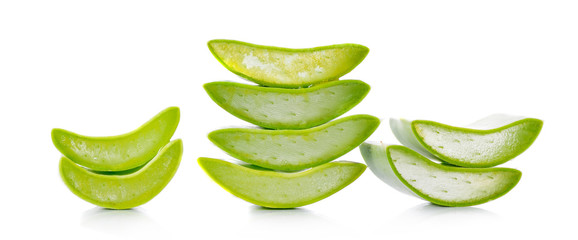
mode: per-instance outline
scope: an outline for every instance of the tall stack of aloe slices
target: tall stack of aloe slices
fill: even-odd
[[[364,143],[360,147],[363,157],[371,170],[382,180],[398,190],[442,206],[470,206],[484,203],[504,195],[516,186],[521,177],[521,172],[515,169],[507,168],[492,168],[514,158],[529,148],[540,133],[543,123],[540,119],[503,115],[493,115],[478,121],[466,128],[451,126],[432,121],[420,120],[410,121],[403,119],[390,119],[390,126],[397,139],[405,146],[395,145],[385,145],[381,143]],[[429,159],[436,160],[439,164]]]
[[[236,117],[261,127],[261,129],[243,128],[222,129],[211,132],[208,137],[217,146],[233,157],[242,160],[244,164],[235,164],[222,160],[202,157],[198,159],[199,164],[212,179],[235,196],[257,205],[270,208],[293,208],[313,203],[332,195],[357,179],[366,169],[365,164],[343,161],[331,162],[357,147],[375,131],[379,124],[379,119],[369,115],[355,115],[332,121],[346,112],[362,101],[371,88],[360,80],[337,80],[342,76],[354,69],[368,54],[368,48],[355,44],[343,44],[304,49],[292,49],[257,45],[231,40],[213,40],[208,43],[210,51],[230,71],[260,86],[229,82],[213,82],[205,84],[205,89],[214,102]]]
[[[180,119],[180,110],[176,107],[170,107],[161,112],[134,131],[122,135],[105,137],[92,137],[80,135],[66,130],[56,128],[52,130],[52,141],[56,148],[64,155],[60,161],[60,174],[63,181],[74,194],[83,199],[98,206],[114,209],[126,209],[136,207],[149,201],[162,191],[164,187],[168,184],[176,172],[180,163],[182,154],[182,141],[179,139],[171,141]]]

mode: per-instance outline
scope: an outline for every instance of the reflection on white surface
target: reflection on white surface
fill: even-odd
[[[282,233],[286,237],[302,237],[304,232],[309,236],[314,235],[324,236],[322,234],[330,231],[335,233],[343,230],[342,226],[312,211],[303,208],[283,209],[272,209],[255,206],[250,207],[250,218],[247,224],[248,228],[257,230],[264,229],[268,229],[269,232],[275,232]]]
[[[122,238],[137,239],[167,239],[167,234],[160,225],[145,213],[137,209],[117,210],[107,209],[96,207],[83,212],[81,223],[82,226],[92,230]]]
[[[440,206],[429,203],[424,203],[411,208],[401,214],[394,219],[394,225],[395,225],[401,228],[413,229],[417,226],[423,227],[427,226],[435,228],[442,226],[450,226],[453,228],[467,229],[470,227],[474,227],[474,228],[480,224],[487,226],[495,224],[500,224],[501,220],[500,216],[490,211],[474,207],[448,207]]]
[[[276,209],[266,208],[258,206],[251,206],[250,210],[251,222],[257,223],[262,222],[268,222],[273,224],[281,222],[285,224],[302,224],[306,222],[319,224],[317,223],[327,224],[331,225],[331,222],[309,210],[301,208],[281,209]]]

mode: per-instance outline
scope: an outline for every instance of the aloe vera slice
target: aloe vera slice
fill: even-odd
[[[202,157],[198,159],[198,163],[211,178],[227,191],[236,196],[244,200],[257,205],[270,208],[292,208],[304,206],[321,200],[328,197],[342,189],[357,179],[365,170],[366,166],[360,163],[341,161],[332,162],[304,171],[291,173],[279,172],[268,170],[260,170],[249,167],[237,165],[223,160]]]
[[[270,130],[239,128],[223,129],[214,131],[209,134],[209,138],[213,143],[232,156],[245,162],[266,168],[285,171],[296,171],[320,165],[331,161],[354,149],[371,135],[379,125],[379,119],[369,115],[355,115],[342,118],[317,127],[301,130]]]
[[[79,197],[97,206],[114,209],[126,209],[136,207],[147,202],[156,196],[170,181],[176,172],[180,163],[182,154],[182,141],[179,139],[171,142],[161,149],[158,155],[145,165],[135,171],[131,171],[127,174],[106,172],[100,173],[88,170],[76,164],[66,157],[62,157],[60,163],[60,173],[63,180],[70,190]]]
[[[255,86],[231,82],[212,82],[204,85],[205,90],[216,103],[231,114],[241,119],[265,128],[276,129],[302,129],[309,128],[323,124],[345,113],[358,104],[366,96],[370,89],[370,85],[358,80],[341,80],[318,85],[310,88],[295,89],[273,88]]]
[[[418,197],[436,204],[446,206],[469,206],[481,204],[500,197],[515,187],[521,177],[521,172],[515,169],[503,168],[471,168],[453,167],[435,163],[416,152],[404,146],[394,145],[387,146],[382,144],[363,143],[360,147],[363,158],[373,173],[384,182],[396,189],[407,194]]]
[[[209,41],[208,46],[213,55],[230,71],[246,79],[261,85],[266,86],[292,88],[307,87],[314,84],[335,80],[354,69],[365,58],[369,51],[367,47],[356,44],[342,44],[318,47],[314,48],[296,49],[257,45],[239,41],[218,39]]]
[[[432,121],[422,120],[409,121],[404,119],[390,119],[390,125],[393,133],[402,144],[415,150],[428,157],[438,159],[453,165],[467,167],[490,167],[499,165],[512,159],[520,154],[530,147],[541,131],[543,122],[539,119],[505,115],[491,115],[472,124],[468,128],[456,127],[447,125]]]
[[[169,107],[135,130],[122,135],[105,137],[93,137],[80,135],[66,130],[56,128],[52,130],[52,141],[56,148],[66,157],[76,163],[92,170],[99,171],[122,171],[135,168],[141,166],[152,159],[158,153],[159,149],[168,143],[173,135],[178,125],[180,116],[179,108],[175,107]]]

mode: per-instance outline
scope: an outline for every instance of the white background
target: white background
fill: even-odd
[[[5,1],[0,1],[0,146],[2,153],[0,168],[0,239],[56,238],[61,239],[293,239],[297,238],[366,239],[479,239],[522,238],[576,239],[576,191],[578,98],[575,83],[578,79],[578,1],[510,1],[506,0],[464,1],[429,0],[425,1],[141,1]],[[196,163],[198,156],[232,159],[210,143],[206,136],[210,131],[232,125],[249,125],[227,113],[211,101],[202,88],[203,83],[220,80],[244,81],[221,66],[206,47],[206,41],[217,38],[235,39],[259,44],[298,48],[344,43],[357,43],[370,47],[370,53],[358,67],[341,79],[361,79],[373,87],[364,101],[346,115],[361,113],[372,114],[384,120],[370,140],[397,143],[386,121],[391,117],[434,120],[453,125],[464,125],[493,113],[506,113],[544,119],[544,128],[534,145],[519,157],[503,165],[521,170],[523,176],[517,187],[500,199],[475,207],[447,208],[430,205],[423,201],[397,192],[377,179],[369,170],[347,188],[320,202],[293,210],[267,210],[252,205],[229,194],[208,178]],[[106,136],[131,131],[168,106],[179,106],[183,116],[174,138],[183,138],[185,150],[180,168],[170,184],[153,201],[132,210],[115,211],[98,208],[73,195],[60,180],[58,173],[59,152],[51,144],[50,129],[57,127],[87,135]],[[356,148],[340,159],[364,162]]]

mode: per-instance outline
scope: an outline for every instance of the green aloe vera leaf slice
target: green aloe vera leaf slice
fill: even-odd
[[[257,45],[239,41],[218,39],[208,41],[208,47],[217,60],[223,64],[227,69],[243,78],[264,86],[292,88],[307,87],[311,85],[338,79],[352,70],[365,58],[369,51],[367,47],[356,44],[341,44],[311,48],[295,49]]]
[[[303,171],[290,173],[267,170],[260,170],[231,163],[223,160],[202,157],[198,159],[198,163],[211,178],[227,191],[236,196],[248,202],[261,206],[271,208],[295,208],[314,203],[328,197],[347,186],[358,178],[365,171],[366,166],[360,163],[341,161],[332,162]]]
[[[314,86],[310,88],[292,89],[262,87],[230,82],[212,82],[204,85],[205,90],[214,101],[225,110],[238,118],[262,127],[272,129],[302,129],[309,128],[323,124],[347,112],[359,103],[366,96],[370,89],[370,85],[358,80],[341,80]]]
[[[352,150],[368,138],[376,129],[380,122],[378,118],[368,115],[354,115],[333,121],[317,127],[301,130],[271,130],[240,128],[223,129],[214,131],[209,134],[209,139],[216,145],[230,155],[245,162],[266,168],[284,171],[297,171],[327,163],[343,155]]]
[[[469,167],[492,167],[507,162],[520,154],[530,147],[540,133],[543,123],[540,119],[497,114],[478,121],[467,128],[451,126],[432,121],[422,120],[409,121],[404,119],[390,119],[390,125],[393,133],[402,144],[415,150],[427,157],[441,160],[456,166]]]
[[[169,107],[158,114],[135,130],[125,134],[116,136],[100,137],[93,137],[80,135],[66,130],[56,128],[52,130],[52,141],[56,148],[67,158],[80,165],[95,171],[122,171],[132,169],[141,166],[152,159],[158,153],[159,149],[168,143],[173,135],[178,125],[180,117],[180,112],[178,107]]]
[[[115,209],[126,209],[139,206],[149,201],[162,191],[162,190],[170,181],[178,169],[181,160],[182,152],[182,141],[178,139],[169,143],[159,151],[158,155],[137,170],[127,174],[106,172],[106,174],[98,173],[84,168],[76,164],[66,157],[62,157],[60,163],[60,174],[62,179],[69,189],[77,196],[86,201],[101,207]]]
[[[363,143],[360,148],[363,158],[373,173],[387,184],[400,191],[423,199],[442,206],[469,206],[481,204],[499,198],[511,190],[520,180],[522,173],[516,169],[504,168],[471,168],[453,167],[435,163],[416,152],[406,147],[398,145],[387,146],[379,143]]]

